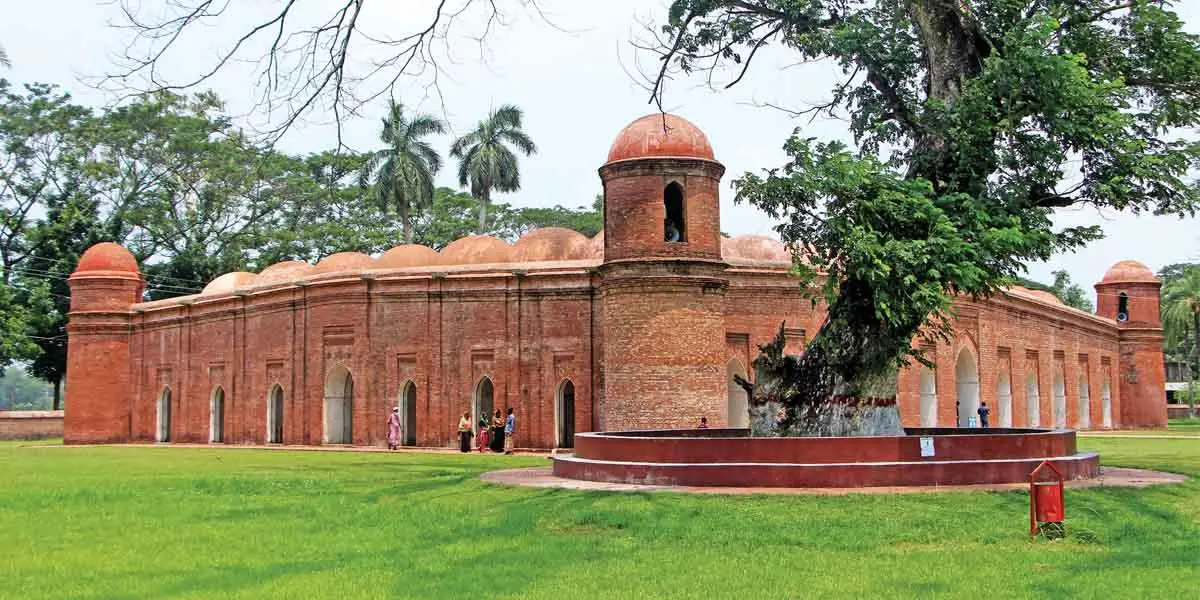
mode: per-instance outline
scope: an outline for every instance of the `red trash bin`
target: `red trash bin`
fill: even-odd
[[[1064,479],[1056,467],[1048,461],[1044,461],[1030,473],[1030,537],[1036,536],[1039,532],[1044,533],[1049,537],[1063,537],[1065,533],[1064,525],[1065,515]],[[1044,470],[1052,474],[1054,480],[1040,481],[1039,477]]]

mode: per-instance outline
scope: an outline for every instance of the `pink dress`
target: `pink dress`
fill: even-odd
[[[389,416],[387,424],[388,428],[388,442],[389,446],[400,446],[401,424],[399,414],[393,413]]]

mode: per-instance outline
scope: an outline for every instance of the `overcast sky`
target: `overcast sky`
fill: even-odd
[[[440,79],[443,103],[420,86],[410,86],[398,99],[423,111],[446,116],[456,134],[470,128],[494,105],[513,102],[525,110],[527,129],[540,151],[521,163],[523,190],[494,200],[524,206],[587,206],[601,188],[597,173],[617,132],[630,121],[652,111],[647,94],[629,74],[637,69],[630,40],[640,32],[639,20],[663,21],[666,3],[660,0],[541,0],[557,28],[519,10],[509,11],[509,25],[491,31],[483,61],[475,43],[465,37],[455,40],[456,60]],[[773,222],[748,205],[734,205],[728,182],[746,171],[782,165],[785,159],[781,146],[794,126],[820,139],[850,139],[843,122],[794,120],[780,111],[760,106],[765,102],[800,108],[823,99],[839,74],[826,64],[787,68],[794,59],[779,51],[762,55],[744,81],[732,90],[711,90],[700,79],[678,80],[669,88],[666,108],[696,123],[708,136],[727,172],[721,204],[722,230],[734,235],[750,233],[773,235]],[[88,85],[89,79],[113,71],[113,60],[128,40],[128,33],[108,26],[119,14],[112,2],[91,0],[41,0],[9,4],[0,23],[0,43],[7,51],[14,67],[2,75],[16,82],[46,82],[62,84],[82,102],[98,105],[114,99]],[[1065,267],[1087,290],[1111,264],[1126,258],[1139,259],[1155,270],[1174,262],[1200,260],[1200,220],[1129,215],[1083,209],[1059,212],[1058,224],[1100,224],[1107,237],[1076,253],[1057,257],[1049,264],[1029,265],[1034,279],[1050,280],[1050,271]],[[165,65],[168,76],[185,77],[249,21],[236,14],[215,27],[197,31],[185,55]],[[426,0],[371,0],[370,24],[398,36],[416,25],[433,2]],[[297,125],[280,144],[291,152],[318,151],[335,146],[335,130],[327,124],[328,116],[318,113],[310,121]],[[246,70],[238,65],[211,84],[236,113],[252,118],[254,91]],[[375,146],[383,102],[363,118],[345,123],[344,137],[348,145],[360,151]],[[1178,9],[1191,31],[1200,31],[1200,2],[1185,2]],[[438,177],[439,184],[455,187],[454,168],[446,168]],[[262,7],[273,3],[232,0],[241,5]],[[444,151],[450,144],[449,135],[436,143]],[[152,7],[157,0],[142,0]]]

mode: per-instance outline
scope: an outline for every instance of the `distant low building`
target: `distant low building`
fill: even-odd
[[[1181,404],[1187,401],[1186,393],[1188,385],[1192,378],[1189,365],[1186,361],[1165,360],[1166,382],[1166,395],[1168,403],[1175,404]]]

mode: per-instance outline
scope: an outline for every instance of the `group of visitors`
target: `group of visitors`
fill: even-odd
[[[516,429],[516,417],[512,408],[508,408],[506,416],[502,416],[501,410],[497,409],[491,417],[485,414],[481,416],[478,426],[478,451],[482,453],[486,450],[493,452],[509,455],[513,454],[513,442]],[[475,433],[471,420],[471,411],[465,411],[460,419],[458,426],[460,441],[460,452],[467,453],[471,451],[471,440]]]
[[[508,408],[504,417],[499,409],[495,410],[494,415],[489,419],[487,415],[482,416],[479,423],[479,441],[478,450],[482,453],[487,449],[493,452],[511,455],[513,451],[516,428],[516,417],[512,408]],[[402,428],[399,407],[395,407],[387,420],[387,441],[389,450],[396,450],[400,445]],[[460,441],[460,452],[467,453],[471,451],[471,441],[475,434],[471,421],[471,411],[465,411],[457,424]]]

